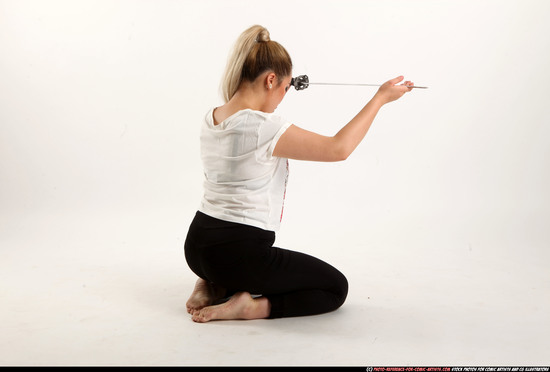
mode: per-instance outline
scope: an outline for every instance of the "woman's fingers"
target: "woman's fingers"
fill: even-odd
[[[404,76],[399,76],[395,78],[390,80],[390,83],[393,85],[395,85],[404,79]]]

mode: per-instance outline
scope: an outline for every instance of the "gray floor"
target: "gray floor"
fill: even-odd
[[[549,351],[550,312],[548,254],[536,256],[524,254],[530,247],[515,250],[503,245],[491,246],[490,242],[443,246],[435,239],[401,239],[397,237],[366,241],[351,232],[334,232],[333,242],[325,237],[306,249],[306,239],[287,229],[282,235],[280,243],[296,242],[296,249],[317,255],[341,269],[350,281],[348,301],[337,312],[313,317],[250,321],[220,321],[203,324],[193,323],[185,310],[185,302],[194,285],[195,277],[186,266],[182,252],[187,220],[163,218],[163,211],[128,216],[81,216],[36,214],[3,219],[0,255],[0,365],[7,365],[423,365],[546,365],[550,363]],[[331,249],[346,239],[346,248]]]

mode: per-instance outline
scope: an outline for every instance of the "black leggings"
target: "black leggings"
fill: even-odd
[[[269,318],[293,317],[318,314],[336,310],[344,303],[348,290],[348,283],[343,274],[328,264],[314,257],[301,253],[274,247],[275,233],[252,226],[219,220],[198,212],[190,226],[185,243],[185,256],[190,269],[201,278],[205,280],[227,289],[230,294],[244,291],[266,297],[271,301],[271,312]]]

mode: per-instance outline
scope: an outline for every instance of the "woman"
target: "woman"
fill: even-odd
[[[395,100],[411,90],[412,82],[396,86],[404,77],[393,79],[383,84],[369,103],[345,126],[333,137],[324,136],[301,129],[273,113],[291,86],[292,61],[286,50],[278,43],[270,40],[268,31],[260,26],[253,26],[241,34],[229,59],[222,87],[225,104],[209,111],[201,128],[201,155],[205,172],[204,193],[199,210],[191,223],[185,244],[185,254],[188,265],[199,278],[187,303],[187,309],[195,322],[206,322],[217,319],[254,319],[302,316],[325,313],[339,308],[346,299],[348,288],[347,280],[337,269],[312,256],[272,246],[281,221],[288,173],[288,159],[316,161],[344,161],[361,142],[380,108],[385,104]]]

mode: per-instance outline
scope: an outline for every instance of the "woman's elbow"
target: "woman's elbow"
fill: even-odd
[[[345,161],[350,156],[353,150],[342,144],[339,144],[337,142],[334,148],[332,157],[334,162]]]
[[[347,160],[348,156],[349,158],[350,153],[346,152],[341,152],[340,154],[339,152],[335,158],[335,162],[341,162]]]

